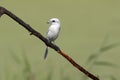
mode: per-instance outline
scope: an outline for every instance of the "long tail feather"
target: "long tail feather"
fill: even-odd
[[[48,48],[47,46],[44,54],[44,59],[46,59],[48,52]]]

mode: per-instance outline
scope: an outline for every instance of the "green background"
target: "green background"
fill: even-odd
[[[118,80],[120,77],[120,67],[118,68],[106,66],[96,66],[91,70],[88,69],[88,64],[85,64],[86,60],[94,53],[96,53],[101,45],[104,44],[103,42],[106,36],[108,36],[107,40],[105,44],[106,45],[112,44],[113,43],[120,42],[120,1],[118,0],[0,0],[0,6],[2,6],[6,8],[26,22],[28,24],[45,36],[49,25],[45,23],[51,18],[56,17],[60,19],[61,21],[61,31],[59,37],[56,41],[55,43],[67,54],[71,57],[79,64],[87,69],[103,80],[109,80],[107,76],[108,74],[113,76],[114,75]],[[46,80],[80,80],[83,75],[82,73],[75,68],[66,60],[61,56],[51,49],[49,49],[49,53],[46,60],[43,59],[45,48],[46,47],[42,41],[33,36],[30,36],[28,31],[27,31],[17,23],[7,16],[5,15],[0,18],[0,80],[23,80],[23,75],[28,73],[25,73],[24,69],[29,69],[25,67],[27,66],[30,67],[31,72],[27,72],[34,75],[36,79],[34,80],[41,80],[39,79]],[[96,60],[101,61],[106,61],[120,66],[119,61],[120,63],[120,48],[119,46],[105,52],[103,53],[107,53],[102,55]],[[26,63],[24,64],[25,61],[24,58],[25,55],[29,64]]]

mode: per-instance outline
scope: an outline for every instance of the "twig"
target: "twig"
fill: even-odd
[[[66,54],[56,45],[52,43],[49,43],[47,39],[43,36],[40,34],[42,33],[40,33],[35,30],[29,25],[25,23],[25,22],[15,15],[6,9],[2,7],[0,7],[0,17],[4,14],[8,15],[10,17],[14,20],[21,25],[30,32],[30,35],[34,35],[35,36],[41,40],[48,46],[55,50],[56,51],[65,58],[75,67],[85,74],[87,76],[93,80],[99,80],[99,78],[98,78],[86,70],[78,64],[71,58]]]

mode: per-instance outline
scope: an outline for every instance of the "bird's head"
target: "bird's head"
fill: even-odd
[[[51,18],[47,23],[52,25],[53,24],[60,24],[60,20],[57,18]]]

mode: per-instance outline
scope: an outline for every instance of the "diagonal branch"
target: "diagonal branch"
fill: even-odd
[[[75,67],[85,74],[87,76],[93,80],[99,80],[99,78],[98,78],[86,70],[78,64],[71,58],[66,54],[56,45],[52,43],[49,43],[47,39],[43,36],[40,34],[42,33],[40,33],[35,30],[29,25],[25,23],[25,22],[15,15],[6,9],[2,7],[0,7],[0,17],[4,14],[8,15],[10,17],[14,20],[21,25],[30,32],[30,35],[34,35],[35,36],[41,40],[48,46],[55,50],[56,51],[65,58]]]

